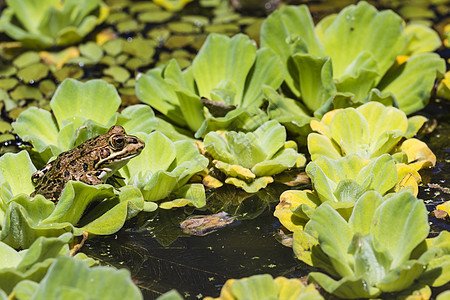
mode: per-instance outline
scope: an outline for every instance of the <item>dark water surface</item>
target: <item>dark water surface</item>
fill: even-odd
[[[188,299],[195,299],[201,296],[218,296],[221,287],[227,279],[246,277],[256,274],[269,273],[275,276],[300,277],[305,275],[311,270],[294,259],[292,249],[284,246],[277,242],[274,236],[279,221],[267,210],[256,219],[242,221],[237,225],[227,227],[204,237],[181,237],[168,246],[162,246],[154,237],[150,231],[134,232],[130,229],[121,231],[115,235],[104,237],[98,237],[88,241],[83,250],[88,255],[117,267],[124,267],[130,270],[133,278],[141,289],[146,299],[154,299],[160,294],[175,288]]]

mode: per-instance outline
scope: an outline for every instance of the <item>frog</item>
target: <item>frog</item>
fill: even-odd
[[[118,170],[127,164],[129,160],[140,154],[145,146],[144,142],[136,136],[128,135],[123,127],[119,125],[115,125],[110,127],[107,133],[91,138],[72,149],[61,153],[53,160],[47,164],[40,170],[32,174],[31,178],[35,185],[35,191],[29,196],[41,195],[54,202],[58,202],[64,188],[69,180],[80,181],[90,185],[95,185],[103,183]]]
[[[180,226],[184,233],[191,235],[200,236],[205,236],[212,233],[233,223],[236,221],[236,216],[233,216],[223,211],[215,214],[196,216],[192,216],[180,223]]]

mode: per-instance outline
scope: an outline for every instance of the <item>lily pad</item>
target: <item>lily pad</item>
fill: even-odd
[[[238,25],[234,24],[213,24],[211,25],[206,25],[204,30],[209,33],[219,33],[226,34],[230,35],[234,33],[238,33],[240,31],[240,27]]]
[[[52,96],[56,89],[56,85],[55,84],[52,80],[47,79],[42,81],[39,84],[39,88],[45,98],[49,98]]]
[[[35,64],[29,65],[19,70],[17,74],[17,76],[25,82],[28,83],[33,83],[38,81],[43,78],[47,77],[49,71],[49,67],[45,64],[41,63],[37,63]]]
[[[154,12],[145,12],[141,13],[138,15],[138,19],[142,22],[155,23],[162,23],[168,20],[172,17],[173,13],[166,11],[158,11]]]
[[[123,52],[141,58],[146,59],[150,59],[153,55],[155,51],[154,49],[155,45],[155,42],[151,40],[139,38],[135,38],[130,41],[126,41],[123,46]]]
[[[76,58],[80,56],[80,52],[78,48],[79,47],[72,46],[74,47],[69,47],[64,49],[64,50],[57,52],[52,52],[42,51],[40,52],[40,56],[43,61],[48,64],[55,65],[57,69],[61,69],[70,59]]]
[[[171,22],[167,24],[167,27],[172,31],[178,33],[191,33],[199,29],[197,27],[191,23],[179,22]]]
[[[38,52],[29,51],[22,54],[13,60],[13,64],[17,67],[19,68],[23,68],[25,67],[39,62],[41,58],[40,57]]]
[[[17,70],[14,66],[10,65],[0,65],[0,78],[10,77],[11,76],[15,74],[16,74]]]
[[[0,79],[0,89],[6,90],[6,91],[11,89],[15,87],[17,85],[18,81],[17,79],[13,78],[6,78],[4,79]]]
[[[112,66],[112,67],[105,69],[104,72],[107,75],[112,76],[114,80],[118,82],[123,83],[128,80],[128,79],[130,76],[130,74],[127,69],[117,66]]]
[[[209,19],[205,16],[199,15],[185,15],[181,17],[181,19],[182,21],[189,22],[193,24],[198,27],[202,27],[208,24],[209,23]]]
[[[12,99],[18,100],[25,99],[32,99],[39,100],[43,98],[43,97],[39,89],[25,85],[18,85],[10,94]]]
[[[164,44],[167,48],[172,49],[182,48],[188,45],[193,42],[194,38],[193,36],[187,35],[172,35],[166,40]]]
[[[157,28],[153,28],[147,32],[147,37],[151,38],[161,44],[170,36],[171,32],[170,30],[165,27],[155,27]]]
[[[123,45],[125,42],[123,39],[119,38],[107,42],[103,45],[103,49],[104,49],[106,53],[112,56],[116,56],[120,53],[122,52],[123,46]]]
[[[129,14],[128,14],[125,12],[113,12],[115,13],[111,13],[106,20],[107,23],[111,24],[115,24],[121,21],[123,21],[129,18]]]
[[[156,4],[152,2],[144,1],[145,2],[141,2],[133,3],[129,8],[130,13],[134,14],[137,13],[145,11],[162,11],[161,7]]]
[[[103,54],[102,48],[95,43],[93,42],[89,42],[87,43],[79,46],[80,53],[85,57],[86,57],[93,63],[97,63],[102,58]]]
[[[120,33],[134,32],[139,31],[143,28],[143,24],[138,23],[136,20],[132,19],[128,19],[128,20],[121,21],[116,25],[117,29]]]
[[[53,74],[58,81],[60,82],[64,81],[64,79],[68,78],[79,79],[84,76],[84,72],[82,68],[78,66],[70,65],[68,65],[58,70],[53,72]]]

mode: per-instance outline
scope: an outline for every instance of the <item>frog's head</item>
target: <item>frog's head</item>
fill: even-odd
[[[98,162],[95,162],[94,169],[104,171],[104,176],[100,176],[100,178],[105,179],[111,175],[116,171],[126,165],[130,159],[140,154],[146,144],[142,140],[135,136],[127,134],[122,126],[116,125],[110,128],[103,138],[105,142],[104,146],[98,151]]]

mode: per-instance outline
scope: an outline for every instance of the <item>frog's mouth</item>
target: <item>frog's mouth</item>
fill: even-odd
[[[96,165],[96,169],[102,171],[102,172],[98,177],[103,181],[105,181],[108,177],[112,176],[115,172],[125,166],[131,158],[133,158],[139,154],[140,153],[135,153],[124,157],[116,158],[108,158],[101,161]]]
[[[120,156],[119,152],[99,161],[95,166],[96,169],[102,169],[109,168],[117,170],[126,165],[130,159],[134,158],[135,157],[141,153],[140,152],[136,153],[130,154],[126,156]]]

